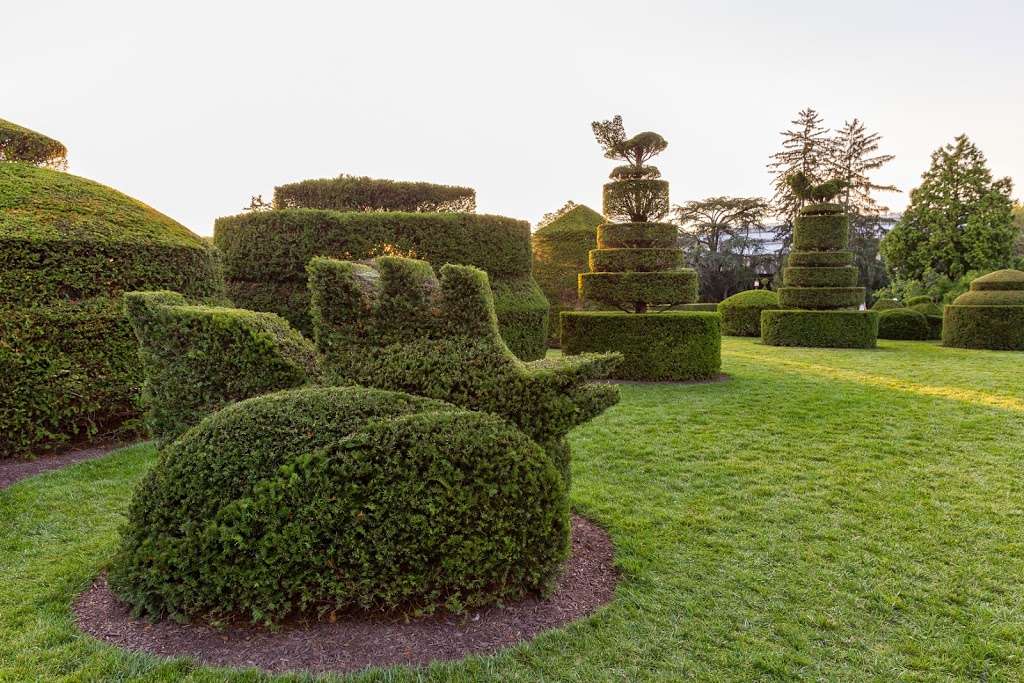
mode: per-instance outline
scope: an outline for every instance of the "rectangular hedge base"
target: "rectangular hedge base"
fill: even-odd
[[[874,311],[846,310],[803,310],[785,309],[781,310],[766,310],[762,312],[761,321],[762,342],[767,345],[780,346],[842,348],[875,348],[878,331],[878,313]]]
[[[640,314],[600,311],[563,311],[560,316],[562,351],[568,355],[590,352],[618,351],[626,357],[611,379],[635,381],[689,381],[713,379],[721,373],[721,335],[719,314],[710,312],[672,311]]]

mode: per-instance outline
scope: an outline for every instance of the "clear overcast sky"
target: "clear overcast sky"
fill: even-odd
[[[239,212],[257,192],[269,198],[275,185],[305,178],[351,174],[467,185],[477,189],[478,210],[536,221],[571,198],[600,210],[600,188],[612,166],[592,138],[589,122],[621,113],[629,133],[656,130],[671,144],[656,162],[671,185],[673,203],[715,195],[767,195],[770,187],[765,164],[797,110],[813,105],[833,128],[856,116],[884,136],[883,149],[897,158],[877,179],[906,190],[887,199],[891,208],[902,208],[935,149],[965,131],[987,156],[994,174],[1014,177],[1016,198],[1024,195],[1024,6],[1022,0],[834,3],[785,1],[545,2],[218,2],[56,2],[19,0],[4,8],[0,64],[0,116],[58,138],[68,146],[71,172],[109,184],[176,218],[200,234],[211,234],[215,217]]]

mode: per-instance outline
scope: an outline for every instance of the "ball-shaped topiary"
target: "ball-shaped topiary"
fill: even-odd
[[[903,304],[899,301],[895,299],[879,298],[871,305],[871,310],[880,311],[903,308]]]
[[[569,534],[567,490],[550,456],[531,439],[497,416],[465,410],[440,401],[362,387],[292,389],[235,403],[210,416],[169,446],[140,486],[130,507],[127,527],[109,573],[110,587],[140,615],[179,618],[241,616],[255,622],[276,622],[293,613],[323,613],[347,609],[428,611],[442,606],[456,612],[547,590],[567,554]]]
[[[926,315],[918,311],[908,308],[895,308],[879,311],[879,326],[878,337],[882,339],[899,340],[927,340],[930,335],[929,325]]]
[[[722,317],[722,333],[726,335],[756,337],[761,337],[761,311],[779,309],[778,293],[768,290],[748,290],[731,296],[719,303],[717,309]]]
[[[942,337],[944,345],[956,347],[1001,350],[1024,350],[1024,272],[1010,269],[994,272],[971,281],[969,292],[964,293],[945,309]]]

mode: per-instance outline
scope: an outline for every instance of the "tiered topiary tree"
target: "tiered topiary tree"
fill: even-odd
[[[781,346],[856,348],[870,348],[875,346],[878,330],[878,312],[857,310],[864,303],[865,289],[857,286],[858,270],[853,264],[853,254],[846,250],[849,239],[849,220],[841,205],[828,202],[845,187],[843,182],[834,180],[814,186],[803,173],[795,173],[788,179],[794,194],[807,204],[800,209],[793,228],[793,251],[784,270],[784,286],[778,289],[780,310],[767,310],[762,313],[762,338],[765,344]]]
[[[670,311],[675,307],[697,301],[697,272],[682,267],[683,254],[676,244],[676,226],[658,222],[669,210],[668,182],[660,179],[660,171],[646,162],[665,149],[668,143],[657,133],[646,132],[627,138],[619,115],[610,120],[593,124],[595,136],[604,149],[607,158],[628,162],[614,169],[604,187],[604,215],[610,222],[598,226],[597,247],[589,253],[589,272],[579,274],[579,299],[621,309],[617,311],[563,311],[561,315],[561,337],[563,352],[570,354],[593,351],[619,351],[626,357],[614,376],[619,379],[680,381],[712,378],[720,371],[720,320],[717,313]]]
[[[969,291],[959,296],[952,304],[945,307],[942,337],[944,346],[979,349],[1006,350],[1024,350],[1024,271],[1009,269],[994,272],[971,281]]]

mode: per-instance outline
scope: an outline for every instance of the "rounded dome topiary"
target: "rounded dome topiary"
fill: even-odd
[[[908,308],[894,308],[883,310],[879,313],[878,337],[882,339],[897,340],[925,340],[929,338],[930,331],[928,321],[925,314]]]
[[[971,281],[970,290],[961,295],[945,309],[942,337],[944,345],[957,347],[1002,350],[1024,350],[1024,272],[1016,270],[1000,270]]]
[[[934,303],[932,297],[925,295],[920,295],[907,298],[905,302],[905,307],[913,307],[917,305],[924,304]]]
[[[761,337],[761,311],[780,308],[778,293],[768,290],[748,290],[731,296],[719,303],[717,309],[722,318],[722,334],[736,336]]]
[[[902,308],[904,307],[902,303],[897,300],[880,298],[875,301],[871,306],[871,310],[880,311]]]
[[[235,403],[210,416],[170,445],[136,491],[120,547],[109,571],[110,587],[139,614],[179,618],[242,616],[254,622],[274,623],[292,614],[329,612],[346,609],[430,611],[442,607],[456,612],[547,590],[567,555],[569,535],[567,490],[549,454],[500,417],[406,394],[354,386],[287,390]]]

